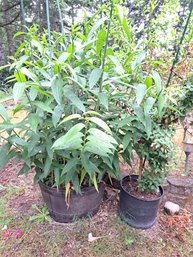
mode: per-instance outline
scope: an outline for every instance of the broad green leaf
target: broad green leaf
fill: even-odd
[[[0,104],[0,115],[4,120],[8,121],[9,119],[9,117],[7,111],[4,107],[4,106]]]
[[[62,171],[61,175],[63,175],[69,172],[70,171],[72,170],[70,169],[76,168],[78,162],[78,158],[75,158],[68,160]]]
[[[28,116],[28,121],[30,125],[30,129],[36,133],[39,122],[39,118],[36,113],[30,113]]]
[[[152,77],[148,76],[147,76],[145,80],[145,83],[147,87],[147,89],[152,86]]]
[[[103,105],[106,109],[108,112],[108,94],[104,92],[99,92],[98,97],[100,104]]]
[[[112,134],[112,133],[109,127],[106,122],[105,122],[101,119],[97,117],[92,117],[90,118],[89,119],[89,120],[97,125],[106,131],[107,133]]]
[[[99,173],[100,172],[95,164],[89,159],[87,154],[82,154],[81,157],[81,161],[84,168],[89,175],[91,179],[93,177],[94,173],[95,172]]]
[[[61,77],[62,76],[58,76],[58,74],[56,77],[55,75],[51,81],[51,87],[53,95],[56,101],[59,105],[62,104],[62,98],[63,94],[62,91],[64,83]]]
[[[116,5],[116,7],[115,8],[118,14],[119,19],[121,23],[122,23],[122,22],[124,18],[124,14],[123,7],[120,5]]]
[[[92,71],[89,78],[89,88],[91,89],[96,85],[100,78],[102,74],[102,70],[100,68],[96,68],[93,70]]]
[[[126,34],[129,41],[133,40],[132,39],[132,30],[129,26],[128,24],[128,20],[125,16],[122,22],[122,24],[125,34]]]
[[[158,72],[153,72],[152,76],[155,82],[156,90],[157,94],[159,94],[162,89],[161,80],[161,78]]]
[[[108,143],[109,142],[113,144],[117,145],[117,143],[115,139],[110,135],[109,135],[102,131],[96,128],[90,128],[88,132],[92,135],[96,137],[97,138],[101,139],[103,141]]]
[[[148,115],[154,104],[155,103],[155,99],[152,97],[148,97],[144,104],[144,111],[145,115]]]
[[[101,50],[106,40],[106,36],[107,34],[105,30],[100,30],[97,35],[96,48],[96,52],[98,56],[101,54]]]
[[[80,110],[83,112],[85,112],[85,108],[83,104],[83,103],[73,91],[68,87],[64,87],[63,90],[64,96],[70,100],[74,106],[75,106]]]
[[[79,114],[73,114],[71,115],[70,115],[66,117],[63,119],[62,120],[59,124],[59,126],[64,123],[70,120],[77,119],[78,119],[82,116]]]
[[[49,113],[53,113],[53,111],[48,104],[40,101],[35,101],[32,103],[44,111],[48,112]]]
[[[123,150],[124,152],[130,143],[130,140],[132,136],[132,133],[131,132],[127,132],[123,138],[123,143],[122,141],[123,145]]]
[[[1,170],[6,163],[7,165],[7,163],[10,159],[14,157],[15,153],[15,151],[14,150],[10,151],[10,145],[8,144],[6,144],[1,147],[0,162],[0,172]]]
[[[149,137],[151,133],[152,129],[152,121],[149,115],[145,115],[145,127],[148,138]]]
[[[50,167],[51,169],[52,160],[48,155],[47,158],[46,158],[43,170],[43,176],[46,178],[49,174],[51,172]]]
[[[67,149],[72,150],[79,149],[79,151],[82,147],[82,141],[83,133],[79,132],[86,126],[82,123],[81,123],[74,125],[67,133],[56,140],[53,145],[52,148],[56,150],[63,149]]]
[[[33,81],[37,83],[39,83],[38,77],[28,69],[24,67],[22,67],[21,70],[21,72]]]
[[[88,38],[92,38],[91,37],[96,31],[104,22],[107,18],[105,17],[97,21],[90,31],[88,35]]]
[[[142,84],[138,84],[136,87],[136,100],[138,105],[140,105],[143,100],[144,97],[146,93],[146,85]]]
[[[67,52],[63,52],[59,57],[59,59],[58,60],[62,62],[65,62],[71,54]]]
[[[40,53],[41,55],[43,52],[43,45],[40,43],[41,42],[35,39],[32,39],[31,41],[31,45],[36,47]]]
[[[14,84],[13,89],[13,98],[16,103],[23,95],[25,90],[25,83],[21,82],[18,82]]]
[[[146,52],[145,51],[141,51],[137,56],[135,60],[132,64],[131,67],[133,70],[142,63],[142,62],[145,58],[146,56]]]
[[[116,56],[114,56],[108,55],[108,56],[113,63],[114,63],[115,67],[117,73],[123,75],[124,74],[124,70],[121,64]]]
[[[139,106],[135,107],[134,108],[135,113],[137,116],[139,121],[145,125],[145,119],[144,114],[141,108],[142,107],[137,107]]]
[[[29,97],[31,101],[34,101],[36,98],[38,94],[38,91],[33,87],[31,87],[29,93]]]
[[[55,128],[60,119],[64,111],[64,109],[62,105],[57,105],[54,109],[54,111],[52,115],[52,121]]]

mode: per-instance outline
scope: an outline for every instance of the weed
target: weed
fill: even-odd
[[[47,206],[43,206],[41,209],[39,208],[38,207],[35,203],[33,206],[32,204],[32,208],[36,210],[38,213],[32,216],[30,216],[30,221],[36,221],[41,224],[45,223],[45,221],[51,222],[52,220],[50,216],[49,217],[49,212]]]

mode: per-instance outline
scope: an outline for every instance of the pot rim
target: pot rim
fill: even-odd
[[[66,189],[65,188],[61,188],[57,189],[56,187],[51,187],[47,185],[41,181],[38,181],[38,184],[42,185],[44,187],[49,190],[52,190],[56,192],[60,192],[65,193]],[[97,191],[94,186],[94,185],[90,186],[86,186],[81,188],[81,192],[83,193],[95,190],[97,193]],[[97,183],[99,187],[105,186],[105,184],[102,180],[100,183]],[[71,194],[77,195],[77,194],[75,190],[71,190]]]
[[[142,199],[132,195],[127,191],[124,189],[123,184],[124,181],[130,179],[132,177],[136,177],[137,179],[138,175],[134,174],[130,174],[132,175],[128,175],[122,178],[120,182],[120,184],[121,190],[122,190],[131,197],[140,201],[145,202],[152,202],[157,201],[161,199],[164,193],[163,187],[161,185],[158,187],[161,195],[160,196],[155,198],[156,199]]]

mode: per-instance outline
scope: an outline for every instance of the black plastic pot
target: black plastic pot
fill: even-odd
[[[155,200],[147,200],[139,199],[136,197],[129,194],[123,187],[123,183],[126,181],[137,181],[138,177],[138,175],[131,175],[123,178],[120,183],[121,187],[120,195],[119,212],[121,217],[126,223],[135,228],[146,229],[151,227],[155,223],[160,201],[163,195],[163,191],[162,187],[159,187],[160,192],[161,196],[156,198]]]
[[[76,218],[80,218],[96,214],[102,201],[105,187],[103,182],[98,185],[99,193],[95,190],[94,186],[82,188],[82,194],[77,194],[73,191],[71,191],[69,204],[69,208],[66,204],[65,199],[65,189],[59,189],[53,188],[46,185],[39,181],[39,184],[43,198],[48,207],[50,215],[54,220],[61,223],[73,222]]]

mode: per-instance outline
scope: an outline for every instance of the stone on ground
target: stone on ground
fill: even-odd
[[[180,208],[179,205],[169,201],[167,201],[164,206],[165,211],[170,215],[173,215],[179,213]]]

